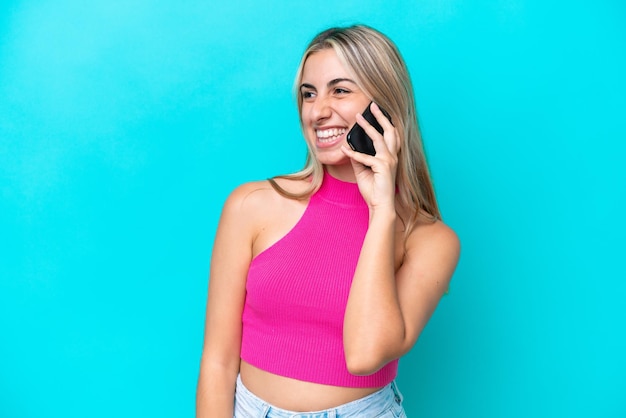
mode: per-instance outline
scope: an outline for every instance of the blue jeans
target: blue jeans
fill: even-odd
[[[363,398],[329,409],[312,412],[294,412],[274,407],[251,393],[243,384],[239,376],[237,380],[235,399],[234,418],[388,418],[406,418],[402,403],[402,395],[399,391],[394,381],[378,391]]]

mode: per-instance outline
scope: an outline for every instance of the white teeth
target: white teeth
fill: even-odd
[[[334,129],[318,130],[317,129],[316,133],[318,140],[326,140],[323,142],[330,142],[346,132],[345,128],[338,129],[336,128],[332,128]]]

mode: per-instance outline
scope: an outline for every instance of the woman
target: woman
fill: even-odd
[[[326,30],[314,38],[304,54],[295,81],[302,128],[309,152],[306,166],[298,173],[243,185],[234,190],[225,203],[215,240],[211,264],[204,345],[197,394],[197,417],[284,417],[308,411],[298,417],[355,417],[404,416],[396,381],[398,358],[410,351],[447,288],[459,258],[459,243],[456,234],[441,221],[420,138],[411,83],[406,66],[394,44],[386,36],[369,27],[360,25]],[[375,156],[355,151],[346,144],[347,132],[358,123],[373,140]],[[360,115],[368,106],[383,130],[382,134]],[[388,120],[380,109],[388,111]]]

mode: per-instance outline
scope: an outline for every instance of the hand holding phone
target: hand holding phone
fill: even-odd
[[[371,155],[375,155],[376,153],[372,140],[358,123],[356,123],[347,134],[347,141],[351,148],[355,151]],[[371,112],[370,107],[372,103],[370,102],[367,107],[362,113],[362,116],[381,134],[385,133],[382,127],[378,122],[375,117]],[[391,117],[385,110],[379,107],[381,111],[391,123]]]

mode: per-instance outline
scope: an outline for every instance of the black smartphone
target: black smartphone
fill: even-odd
[[[371,139],[360,125],[355,124],[347,134],[347,142],[354,151],[360,152],[371,155],[375,155],[376,153]],[[362,115],[379,133],[383,134],[384,130],[370,110],[371,102],[362,113]],[[391,117],[385,110],[379,107],[382,112],[391,123]]]

